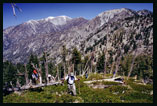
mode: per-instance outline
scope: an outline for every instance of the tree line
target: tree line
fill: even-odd
[[[151,78],[153,78],[153,64],[152,57],[148,55],[143,54],[136,56],[129,54],[121,55],[121,52],[117,53],[117,54],[116,58],[112,58],[114,53],[112,51],[108,51],[109,57],[107,60],[106,55],[105,48],[104,52],[100,53],[98,59],[96,59],[95,55],[95,51],[93,51],[88,55],[84,56],[84,58],[82,58],[83,56],[80,51],[76,48],[73,49],[71,55],[72,53],[72,57],[68,60],[66,59],[68,55],[68,50],[67,50],[65,45],[62,46],[61,54],[62,60],[60,63],[56,64],[48,59],[49,54],[45,52],[44,52],[42,57],[38,59],[37,55],[33,54],[30,55],[29,60],[27,64],[23,64],[19,63],[18,64],[14,64],[8,61],[4,62],[3,63],[3,85],[4,85],[11,82],[15,86],[18,84],[23,85],[28,84],[30,80],[32,77],[33,70],[35,69],[38,71],[40,79],[38,83],[48,83],[48,74],[50,74],[54,76],[55,80],[59,80],[69,73],[69,67],[71,67],[75,75],[78,75],[83,76],[86,71],[89,73],[97,73],[110,74],[114,74],[113,77],[115,77],[115,75],[118,75],[130,77],[137,76],[137,79],[142,79],[144,82]]]

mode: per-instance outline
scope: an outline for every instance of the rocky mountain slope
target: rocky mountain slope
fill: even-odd
[[[60,52],[62,45],[66,45],[66,47],[70,52],[75,46],[79,49],[84,56],[93,51],[97,54],[94,56],[98,57],[99,52],[106,50],[108,52],[112,52],[113,57],[117,56],[119,49],[122,55],[124,54],[137,52],[138,53],[146,53],[152,55],[153,53],[153,13],[147,10],[134,11],[134,10],[123,8],[122,9],[118,9],[106,11],[99,14],[91,20],[87,20],[83,18],[77,18],[73,19],[66,16],[54,17],[49,17],[45,19],[39,20],[32,20],[22,24],[12,27],[3,30],[3,56],[4,60],[8,60],[12,61],[16,63],[21,62],[28,62],[28,57],[31,53],[35,53],[40,57],[42,53],[46,50],[50,54],[48,58],[54,58],[58,63],[61,59]],[[70,53],[67,59],[71,57]]]

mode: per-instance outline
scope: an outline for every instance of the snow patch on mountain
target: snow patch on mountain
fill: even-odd
[[[98,15],[100,18],[101,22],[101,26],[105,23],[110,22],[108,21],[116,17],[117,19],[120,18],[124,18],[129,16],[133,16],[136,12],[132,10],[126,8],[122,8],[120,9],[115,9],[106,11],[99,14]]]
[[[47,17],[49,18],[41,19],[47,22],[50,22],[54,24],[55,25],[63,25],[67,23],[67,21],[73,19],[70,17],[66,16],[62,15],[64,16],[51,17],[53,16]]]
[[[44,19],[46,20],[47,21],[54,19],[55,17],[50,16]]]

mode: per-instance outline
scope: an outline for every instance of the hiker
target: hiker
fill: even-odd
[[[32,75],[32,80],[34,84],[36,84],[36,80],[37,81],[39,77],[37,72],[34,68]]]
[[[76,80],[80,80],[81,79],[77,79],[76,76],[75,77],[72,71],[70,74],[65,77],[66,82],[67,80],[68,86],[68,93],[71,93],[72,90],[73,95],[76,96],[76,89],[75,82]]]
[[[116,73],[115,72],[114,70],[113,74],[112,79]]]
[[[49,82],[53,81],[52,80],[52,77],[49,73],[48,76]]]
[[[33,72],[32,76],[32,80],[35,85],[36,83],[36,79],[37,81],[35,74]]]
[[[36,70],[34,68],[33,72],[37,79],[38,79],[38,74]]]
[[[88,78],[88,74],[86,70],[85,75],[86,80]]]
[[[80,80],[81,79],[77,79],[75,75],[74,77],[74,73],[72,71],[72,67],[68,70],[70,70],[69,74],[63,79],[63,83],[65,78],[66,82],[67,80],[68,88],[68,93],[73,93],[71,94],[74,96],[76,96],[76,89],[75,82],[76,80]],[[72,91],[73,92],[71,92],[71,91]]]

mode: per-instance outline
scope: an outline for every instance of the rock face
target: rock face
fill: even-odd
[[[89,52],[93,51],[97,54],[105,49],[113,52],[113,58],[118,52],[120,49],[122,54],[129,53],[134,53],[137,48],[138,53],[146,53],[152,55],[153,53],[153,13],[147,10],[135,11],[130,9],[122,8],[123,9],[118,9],[106,11],[100,14],[91,20],[87,20],[81,17],[72,19],[72,18],[65,16],[53,17],[49,17],[45,19],[37,20],[32,20],[19,25],[8,28],[3,30],[3,60],[9,60],[16,63],[21,62],[28,62],[28,58],[30,55],[30,53],[35,53],[40,57],[45,49],[49,54],[49,58],[54,58],[55,62],[59,62],[61,58],[60,53],[60,49],[62,45],[66,45],[66,47],[70,52],[75,46],[79,49],[84,57]],[[69,56],[70,59],[70,53]]]

